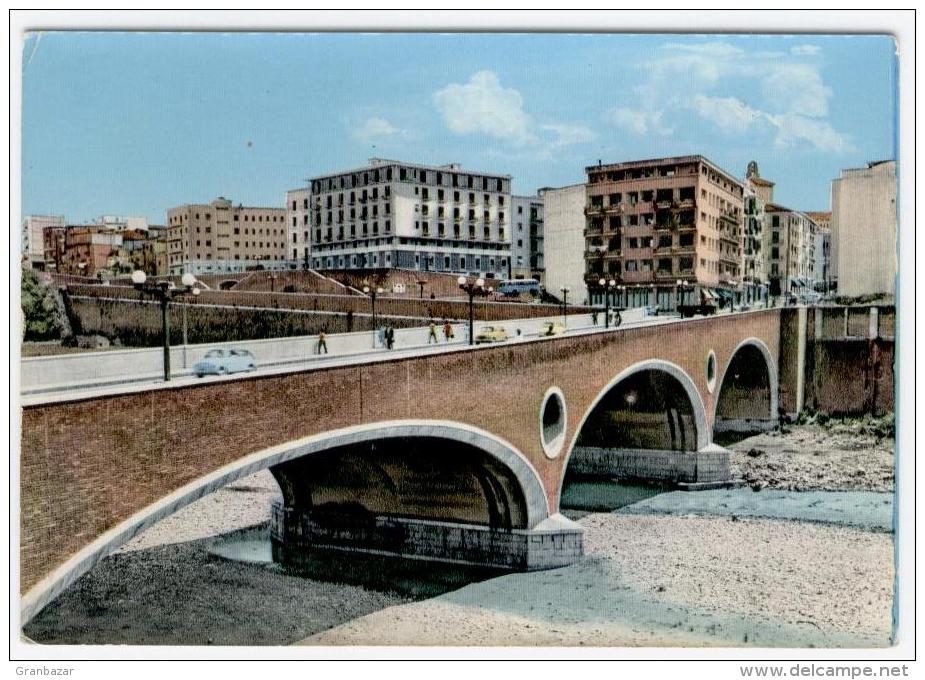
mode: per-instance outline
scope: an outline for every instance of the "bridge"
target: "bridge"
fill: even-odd
[[[237,479],[269,467],[279,484],[283,501],[272,509],[271,532],[276,560],[298,563],[311,545],[524,570],[549,568],[575,562],[581,555],[581,529],[558,512],[566,469],[613,471],[648,479],[664,479],[694,488],[728,480],[728,452],[713,444],[715,430],[766,427],[777,419],[779,395],[791,408],[802,387],[791,362],[793,337],[806,338],[806,310],[771,309],[616,329],[590,328],[550,338],[523,338],[490,346],[441,346],[426,350],[349,357],[332,364],[280,367],[258,374],[197,381],[123,386],[22,399],[20,611],[25,622],[96,562],[161,518]]]

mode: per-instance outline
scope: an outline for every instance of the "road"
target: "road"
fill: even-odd
[[[399,329],[395,331],[395,345],[391,351],[380,346],[372,331],[329,335],[327,342],[329,354],[316,354],[317,336],[233,343],[235,347],[250,349],[257,358],[259,365],[255,371],[222,376],[194,377],[191,366],[217,344],[173,347],[171,357],[172,369],[170,382],[163,381],[163,350],[159,348],[120,350],[24,359],[22,363],[21,395],[23,406],[74,399],[135,392],[277,374],[309,369],[323,369],[468,349],[468,324],[453,324],[455,338],[446,343],[442,328],[438,328],[438,343],[428,342],[428,328]],[[570,315],[566,332],[569,336],[617,331],[647,325],[683,323],[678,317],[645,317],[641,310],[628,310],[619,329],[603,329],[601,318],[595,327],[587,315]],[[551,320],[562,321],[562,316],[548,319],[538,318],[475,323],[475,332],[486,326],[504,326],[509,336],[507,343],[545,341],[538,334],[544,322]]]

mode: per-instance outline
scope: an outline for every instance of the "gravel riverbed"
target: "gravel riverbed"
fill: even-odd
[[[274,565],[239,563],[212,554],[215,538],[250,526],[265,525],[278,488],[266,470],[221,489],[152,527],[91,570],[25,627],[26,636],[46,644],[283,645],[298,643],[317,645],[637,645],[873,647],[890,644],[893,574],[893,536],[889,531],[761,517],[721,516],[699,509],[697,515],[592,512],[577,520],[585,529],[585,557],[578,564],[559,570],[508,575],[478,581],[435,597],[375,586],[305,578],[285,573]],[[892,490],[892,440],[884,439],[857,450],[854,436],[819,432],[807,425],[783,434],[763,435],[735,444],[734,466],[760,488],[887,491]]]

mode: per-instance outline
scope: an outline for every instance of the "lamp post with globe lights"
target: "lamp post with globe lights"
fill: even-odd
[[[194,287],[196,279],[192,273],[185,273],[182,277],[180,287],[173,286],[171,282],[165,281],[148,282],[144,271],[135,270],[131,277],[134,288],[144,294],[152,296],[160,303],[162,319],[163,347],[164,357],[164,381],[170,381],[170,371],[169,316],[168,312],[169,304],[173,299],[186,294],[198,295],[200,291]]]
[[[373,346],[375,349],[376,343],[377,332],[376,313],[375,307],[376,301],[376,295],[384,292],[383,287],[372,288],[366,284],[363,288],[363,293],[369,296],[371,300],[372,323],[373,331]]]
[[[600,278],[598,282],[603,291],[605,306],[605,329],[610,327],[610,292],[615,289],[616,283],[614,279],[609,280],[609,283],[605,278]]]
[[[483,278],[479,278],[473,282],[469,281],[465,276],[460,276],[457,280],[459,287],[469,295],[469,345],[474,345],[474,339],[473,304],[475,294],[485,294],[484,286],[485,282]]]
[[[563,306],[562,304],[563,312],[563,322],[567,327],[567,297],[570,290],[568,287],[559,288],[563,294]]]

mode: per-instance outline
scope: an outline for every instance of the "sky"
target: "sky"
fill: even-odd
[[[22,212],[27,214],[63,214],[73,224],[103,215],[143,215],[153,224],[164,224],[167,209],[187,203],[206,203],[221,195],[244,205],[283,207],[287,190],[304,186],[305,178],[363,166],[371,156],[430,164],[459,163],[467,170],[511,174],[514,194],[583,182],[587,165],[700,153],[739,178],[754,159],[762,176],[776,182],[775,201],[797,210],[829,210],[831,182],[844,168],[862,167],[870,160],[896,158],[896,66],[893,40],[886,36],[737,35],[117,33],[55,32],[27,35],[23,53],[22,144]]]

